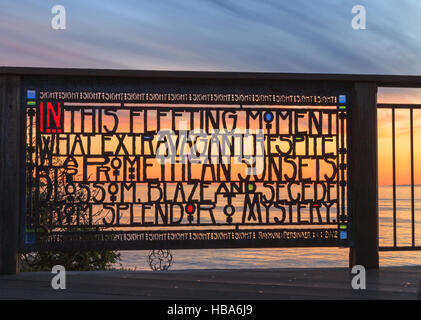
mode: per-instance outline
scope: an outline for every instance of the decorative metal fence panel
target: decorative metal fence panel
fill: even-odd
[[[419,136],[414,133],[417,126],[416,121],[420,114],[421,108],[421,104],[377,104],[378,111],[390,111],[390,117],[391,137],[390,141],[391,145],[392,192],[391,197],[391,214],[384,214],[386,210],[381,210],[380,220],[381,222],[380,226],[381,230],[391,234],[383,234],[381,238],[379,249],[381,251],[421,250],[421,245],[419,245],[419,240],[421,232],[419,225],[420,220],[416,213],[417,208],[416,203],[417,199],[415,189],[420,186],[414,181],[417,173],[415,166],[415,149],[419,142]],[[409,161],[409,179],[408,184],[397,183],[397,176],[399,176],[399,166],[397,165],[398,147],[397,131],[396,126],[401,121],[401,126],[405,126],[408,134],[407,137],[409,144],[409,154],[407,154]],[[397,192],[398,187],[409,187],[409,192],[403,196],[398,197]],[[387,203],[380,203],[381,206],[388,207]],[[404,114],[400,113],[398,117],[396,113],[404,111]],[[397,229],[401,229],[399,235]],[[405,137],[400,131],[399,133]]]
[[[303,90],[300,83],[271,86],[255,85],[245,88],[234,85],[191,87],[183,82],[134,81],[129,79],[83,80],[72,78],[59,80],[28,78],[23,82],[22,99],[26,113],[25,125],[26,131],[26,193],[22,221],[22,251],[37,250],[219,248],[311,246],[348,246],[351,240],[347,195],[347,114],[350,107],[349,92],[344,89],[313,87]]]

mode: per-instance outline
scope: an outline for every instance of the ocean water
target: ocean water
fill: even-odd
[[[349,248],[283,248],[267,249],[211,249],[189,250],[171,250],[173,257],[173,264],[170,270],[197,269],[227,269],[250,268],[273,268],[344,267],[348,266]],[[397,245],[410,245],[412,237],[411,230],[411,213],[410,186],[397,186]],[[393,231],[392,224],[393,220],[392,199],[393,192],[391,186],[384,186],[379,188],[379,224],[380,246],[388,246],[393,244]],[[396,252],[380,252],[380,266],[421,265],[421,251],[400,251]],[[149,251],[121,251],[122,261],[115,267],[128,268],[138,270],[150,270],[147,260]],[[415,186],[415,215],[416,245],[421,246],[421,186]]]

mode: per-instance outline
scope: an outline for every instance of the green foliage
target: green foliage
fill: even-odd
[[[20,258],[21,264],[21,271],[27,271],[31,272],[42,271],[50,271],[54,265],[63,265],[67,271],[87,271],[112,269],[121,260],[120,255],[117,251],[112,251],[81,251],[65,252],[47,251],[22,254]],[[87,209],[79,211],[81,224],[85,225],[84,229],[74,225],[72,221],[73,217],[67,215],[64,211],[64,205],[68,196],[65,190],[65,186],[67,182],[65,174],[61,174],[58,178],[58,185],[55,197],[57,202],[62,204],[61,216],[65,217],[61,227],[58,231],[66,232],[67,231],[98,231],[103,230],[100,228],[86,227],[89,216]],[[39,225],[37,231],[39,237],[44,237],[49,235],[55,227],[49,225],[49,218],[52,214],[53,210],[47,198],[52,196],[48,194],[45,183],[40,183],[40,190],[39,199],[42,205],[39,205]],[[27,192],[32,193],[32,200],[36,199],[36,194],[35,189],[31,190],[27,188]],[[78,191],[74,193],[74,197],[83,197],[83,194]],[[31,173],[27,171],[27,176]],[[52,217],[57,220],[57,216]]]
[[[22,265],[20,270],[33,272],[38,271],[50,271],[54,265],[61,265],[65,267],[66,271],[90,271],[111,269],[120,259],[120,253],[113,251],[87,251],[65,252],[58,252],[47,251],[43,252],[37,252],[25,254],[22,254],[21,261]]]

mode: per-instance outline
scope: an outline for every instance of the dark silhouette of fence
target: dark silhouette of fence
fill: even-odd
[[[249,73],[229,72],[189,72],[71,69],[19,68],[1,67],[0,72],[0,253],[0,273],[18,273],[18,255],[22,248],[22,238],[24,233],[21,213],[26,209],[25,199],[26,187],[25,179],[20,179],[25,173],[25,142],[26,136],[24,128],[25,108],[23,91],[28,88],[28,83],[37,82],[49,87],[56,82],[76,86],[80,83],[100,83],[106,86],[114,82],[121,83],[150,83],[152,87],[181,88],[187,94],[189,88],[199,88],[205,92],[226,92],[227,88],[236,92],[254,93],[262,91],[267,98],[282,89],[289,97],[298,94],[304,96],[301,105],[307,105],[324,95],[337,96],[342,92],[348,97],[347,106],[342,106],[338,102],[338,114],[345,114],[346,108],[347,131],[345,136],[347,148],[341,148],[346,152],[347,162],[341,168],[347,172],[346,180],[347,192],[343,195],[350,218],[347,225],[350,237],[344,242],[350,246],[350,266],[358,264],[370,268],[379,268],[378,202],[377,149],[377,87],[421,87],[421,77],[413,76],[357,75],[318,74]],[[251,241],[245,245],[236,243],[217,245],[212,247],[227,247],[264,246]],[[385,250],[400,250],[409,248],[396,247],[396,235],[394,246],[380,249]],[[420,249],[414,245],[415,225],[412,221],[412,229],[413,245],[408,249]],[[302,246],[304,243],[290,242],[287,246]],[[306,245],[323,246],[323,242],[306,243]],[[414,213],[413,203],[414,193],[412,188],[412,218]],[[340,241],[326,243],[328,245],[340,245]],[[270,243],[265,246],[281,246],[274,243]],[[413,158],[412,160],[412,185],[413,189]],[[411,139],[411,153],[413,156],[413,143]],[[191,204],[186,210],[193,210]],[[392,109],[403,107],[394,105]],[[381,105],[382,109],[391,106]],[[394,219],[394,231],[397,223]],[[58,127],[50,130],[60,130]]]

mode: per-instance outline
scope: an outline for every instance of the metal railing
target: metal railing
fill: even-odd
[[[381,245],[379,248],[380,251],[391,251],[414,250],[421,250],[421,246],[416,245],[415,207],[415,185],[414,176],[415,172],[414,167],[414,110],[416,109],[421,110],[421,104],[378,104],[377,109],[387,109],[391,110],[392,124],[392,193],[393,191],[392,200],[392,208],[393,220],[392,224],[393,232],[393,245]],[[409,118],[410,126],[409,124],[410,142],[410,208],[411,214],[410,218],[411,226],[411,245],[399,246],[397,242],[397,228],[398,224],[397,217],[397,190],[396,175],[397,171],[396,164],[396,109],[401,110],[409,110]]]

